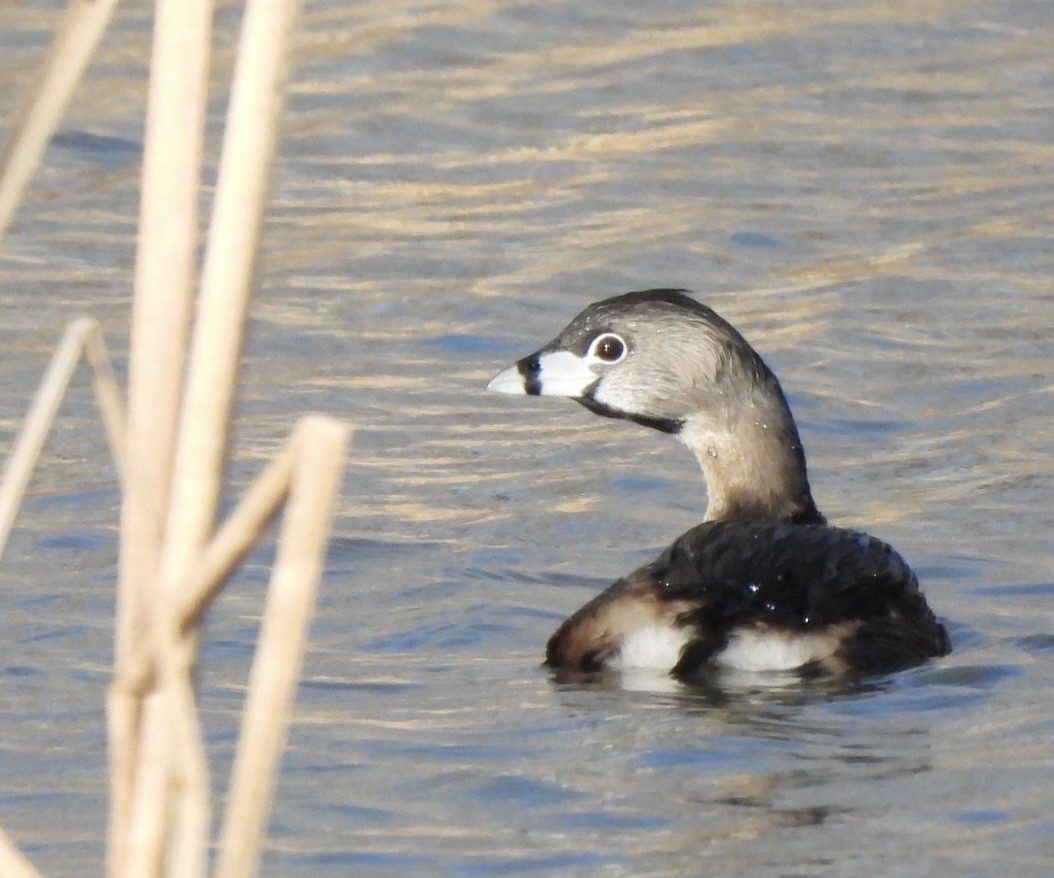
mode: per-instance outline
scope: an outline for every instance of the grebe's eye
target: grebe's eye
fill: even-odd
[[[605,333],[594,340],[590,346],[589,354],[607,363],[615,363],[622,359],[626,352],[626,344],[621,337],[613,333]]]

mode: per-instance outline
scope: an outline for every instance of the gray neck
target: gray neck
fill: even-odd
[[[738,413],[699,412],[686,418],[678,436],[695,454],[704,473],[709,498],[705,521],[744,518],[756,518],[804,523],[824,521],[813,500],[808,482],[803,448],[789,411],[781,393],[779,400],[769,399]]]

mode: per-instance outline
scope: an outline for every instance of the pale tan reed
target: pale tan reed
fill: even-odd
[[[117,0],[70,0],[37,80],[28,92],[0,160],[0,240],[4,234],[31,178],[70,100],[113,13]]]
[[[189,358],[186,354],[198,234],[197,205],[209,59],[212,0],[157,0],[131,338],[127,426],[99,327],[88,319],[73,323],[49,370],[0,484],[0,551],[73,371],[82,353],[94,366],[95,387],[123,488],[121,550],[115,640],[115,676],[107,695],[112,801],[107,863],[109,878],[205,878],[211,821],[210,783],[193,682],[201,617],[233,570],[284,504],[285,514],[244,711],[215,869],[218,878],[246,878],[254,874],[305,646],[348,436],[347,427],[323,416],[306,417],[223,524],[214,525],[227,457],[228,425],[282,105],[289,49],[300,0],[247,0]],[[115,0],[73,0],[47,62],[48,71],[15,134],[0,186],[0,235],[100,35]],[[0,874],[24,878],[38,873],[0,832]]]
[[[2,557],[16,515],[55,418],[77,366],[83,356],[93,369],[95,393],[113,458],[120,475],[125,469],[124,407],[120,389],[114,377],[110,359],[99,323],[92,318],[81,318],[70,323],[53,356],[32,403],[19,436],[7,460],[0,483],[0,557]]]
[[[0,828],[0,875],[4,878],[41,878],[40,874],[18,849],[4,831]]]
[[[211,37],[212,0],[157,0],[154,27],[130,348],[129,391],[130,472],[123,495],[115,655],[115,680],[108,697],[111,774],[111,805],[108,871],[110,878],[121,876],[129,838],[129,829],[143,718],[139,711],[142,694],[131,676],[151,630],[161,630],[149,616],[160,598],[155,592],[165,530],[194,286],[199,226],[198,201]],[[145,843],[139,836],[135,849],[141,852]],[[189,869],[188,875],[200,874],[200,869]]]
[[[176,589],[201,556],[213,528],[225,467],[230,415],[271,172],[283,101],[289,41],[299,8],[297,0],[247,0],[220,159],[217,187],[204,262],[185,390],[174,455],[173,476],[158,576],[161,605],[169,611],[177,600]],[[210,823],[208,774],[193,699],[178,699],[178,690],[170,688],[173,722],[186,746],[172,752],[181,758],[171,792],[182,802],[172,854],[178,874],[192,878],[204,874],[204,852]],[[178,663],[192,663],[198,634],[192,632],[175,648],[186,655],[172,657]],[[166,618],[164,628],[179,628]]]
[[[268,592],[267,605],[249,683],[220,842],[214,878],[245,878],[255,873],[273,789],[273,779],[285,738],[315,601],[315,592],[321,572],[332,512],[343,469],[347,430],[336,421],[316,417],[300,420],[294,437],[295,461],[289,497]]]
[[[248,0],[241,34],[202,278],[188,377],[175,460],[176,479],[170,505],[162,579],[176,582],[200,552],[211,528],[218,500],[227,443],[227,430],[259,240],[284,93],[286,50],[299,8],[299,0]]]

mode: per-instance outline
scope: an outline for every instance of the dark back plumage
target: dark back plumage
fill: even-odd
[[[747,624],[788,631],[810,632],[851,620],[857,624],[850,653],[843,655],[851,667],[879,670],[904,666],[948,651],[947,634],[927,606],[911,568],[891,546],[865,533],[822,525],[767,522],[720,521],[701,524],[679,537],[649,568],[666,602],[694,601],[698,607],[678,620],[710,634],[708,646],[696,650],[695,660],[724,646],[719,633]]]

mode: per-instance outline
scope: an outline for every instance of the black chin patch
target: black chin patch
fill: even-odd
[[[645,416],[631,414],[606,406],[587,396],[575,400],[594,413],[606,417],[617,419],[629,420],[647,427],[669,434],[676,434],[680,432],[685,422],[679,419],[652,418]]]

